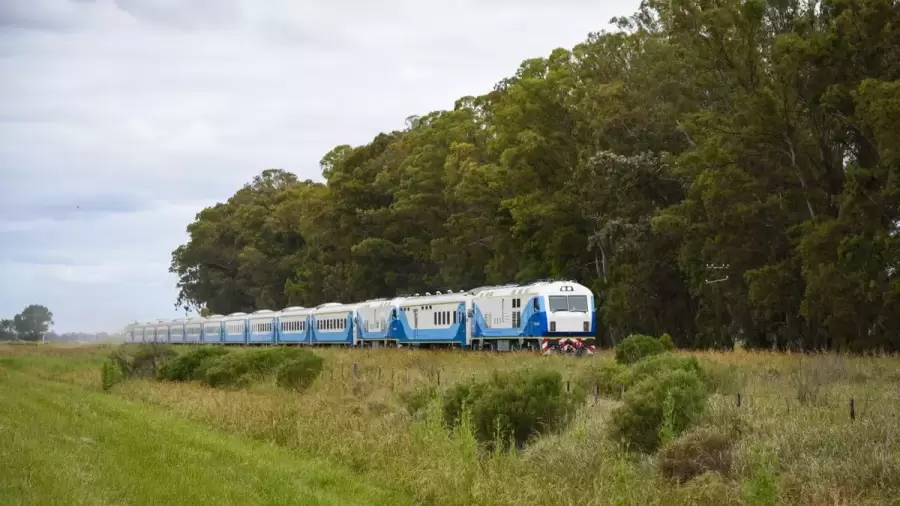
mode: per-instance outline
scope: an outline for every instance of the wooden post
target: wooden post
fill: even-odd
[[[353,367],[353,374],[354,378],[358,379],[359,378],[358,371],[358,363],[356,362],[354,362]]]
[[[740,408],[741,406],[741,395],[739,391],[737,394],[737,407]]]
[[[854,399],[850,397],[850,418],[851,420],[855,420],[855,406]]]

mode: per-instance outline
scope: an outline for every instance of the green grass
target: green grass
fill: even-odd
[[[4,505],[147,504],[403,504],[407,502],[397,495],[368,484],[336,466],[263,442],[238,438],[163,412],[152,406],[97,392],[77,384],[45,379],[28,371],[55,364],[49,357],[4,357],[0,361],[0,497]],[[64,377],[79,367],[56,369]]]

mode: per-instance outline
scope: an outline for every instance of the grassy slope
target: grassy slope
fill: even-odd
[[[305,459],[273,445],[236,438],[166,414],[153,407],[29,374],[27,358],[7,359],[0,362],[0,468],[0,496],[5,504],[217,504],[395,504],[405,502],[379,489],[361,483],[358,478],[327,464]]]

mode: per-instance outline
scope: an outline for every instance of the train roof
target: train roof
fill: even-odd
[[[410,305],[429,304],[455,302],[465,301],[470,297],[468,293],[464,292],[455,292],[442,293],[439,291],[434,294],[428,293],[427,291],[425,295],[417,294],[413,296],[404,298],[401,305],[406,306]]]
[[[329,313],[335,311],[341,311],[345,310],[350,311],[356,309],[359,305],[359,303],[354,303],[346,304],[338,302],[329,302],[317,306],[311,313],[314,314]]]
[[[312,313],[314,309],[301,306],[293,306],[282,309],[278,316],[301,315],[307,315]]]
[[[589,295],[593,293],[585,286],[574,281],[564,280],[541,280],[525,284],[517,284],[481,287],[470,291],[476,298],[481,297],[487,297],[515,295],[552,295],[561,293],[569,295]]]
[[[402,301],[407,299],[409,297],[402,297],[384,298],[380,298],[370,299],[363,302],[357,304],[357,307],[391,307],[398,306]]]

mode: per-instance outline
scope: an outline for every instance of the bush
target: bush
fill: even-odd
[[[173,381],[188,381],[203,379],[206,370],[212,362],[216,358],[229,353],[231,350],[225,348],[220,346],[202,346],[191,350],[165,363],[159,370],[157,375],[158,379]]]
[[[439,393],[436,387],[432,385],[428,385],[409,392],[401,392],[400,399],[403,403],[407,411],[412,415],[417,415],[425,409],[435,399],[439,397]]]
[[[706,392],[700,380],[695,374],[682,370],[665,370],[656,375],[641,379],[623,396],[623,404],[613,410],[612,422],[610,426],[611,436],[635,449],[647,452],[655,451],[659,446],[664,436],[670,438],[678,436],[688,428],[705,412],[706,402]]]
[[[664,445],[659,452],[659,464],[660,470],[665,477],[672,478],[681,483],[692,479],[708,471],[714,471],[726,476],[730,476],[733,457],[734,436],[727,431],[716,427],[703,427],[694,429]]]
[[[612,399],[617,399],[621,393],[622,383],[623,385],[622,376],[628,371],[625,367],[615,362],[605,361],[597,365],[586,369],[578,381],[580,385],[586,392],[592,392],[595,384],[598,386],[598,394],[602,397]]]
[[[659,340],[647,335],[634,334],[629,336],[616,346],[615,351],[615,357],[617,363],[624,364],[632,364],[645,357],[666,352],[665,348]]]
[[[464,412],[468,411],[476,438],[490,446],[500,443],[505,449],[510,440],[514,441],[517,447],[522,447],[531,436],[553,430],[566,424],[574,414],[578,402],[584,399],[583,395],[568,393],[561,375],[554,371],[538,371],[521,369],[512,371],[495,372],[488,381],[471,381],[457,385],[445,393],[443,410],[445,422],[449,425],[458,425]]]
[[[123,378],[121,370],[110,360],[105,360],[102,366],[101,373],[101,384],[103,391],[108,391]]]
[[[311,352],[298,348],[275,347],[264,349],[259,349],[229,353],[218,357],[209,362],[202,380],[211,387],[239,387],[248,385],[254,380],[273,373],[284,363],[291,360],[302,358]]]
[[[285,362],[278,368],[276,375],[276,381],[277,385],[283,388],[298,391],[302,391],[310,387],[318,377],[323,369],[324,360],[320,357],[310,352],[307,352],[301,356]]]
[[[163,367],[176,353],[166,345],[159,343],[146,343],[134,348],[133,354],[129,354],[130,347],[120,346],[110,354],[110,361],[118,368],[122,378],[128,379],[133,378],[155,378],[159,368]]]
[[[706,383],[706,374],[704,370],[696,359],[692,357],[681,357],[667,352],[662,354],[648,356],[638,361],[625,370],[617,379],[625,386],[627,390],[642,380],[649,377],[657,376],[666,371],[682,370],[697,376],[702,382]]]
[[[667,351],[675,351],[676,347],[672,338],[670,334],[664,333],[659,339],[661,343]]]

